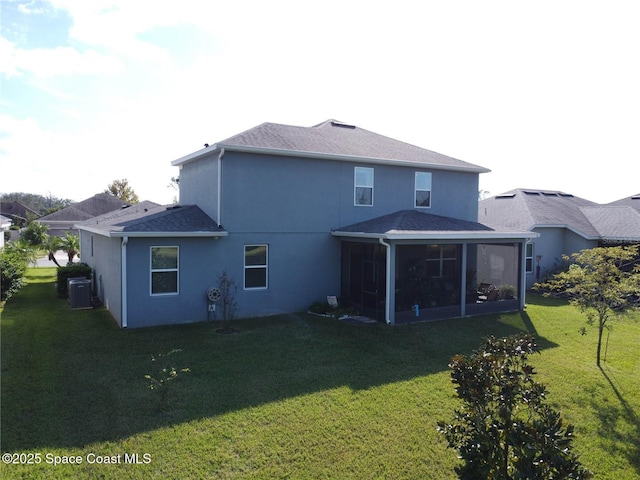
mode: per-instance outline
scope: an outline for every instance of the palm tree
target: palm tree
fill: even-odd
[[[47,250],[48,258],[49,260],[54,262],[59,268],[61,266],[56,259],[55,254],[61,247],[61,241],[60,237],[54,236],[48,236],[43,244],[44,248]]]
[[[75,256],[79,253],[80,247],[79,241],[79,237],[70,233],[71,232],[66,232],[64,237],[60,237],[60,248],[67,253],[68,257],[68,262],[72,263]]]

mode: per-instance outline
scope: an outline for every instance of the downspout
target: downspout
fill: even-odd
[[[526,262],[526,246],[531,243],[531,237],[524,242],[521,243],[520,253],[521,257],[521,272],[519,282],[520,282],[519,307],[520,310],[524,310],[526,306],[526,287],[527,283]]]
[[[392,323],[390,312],[391,286],[391,245],[387,243],[381,238],[379,238],[379,243],[386,247],[386,267],[385,290],[385,321],[387,325],[391,325]]]
[[[128,236],[124,236],[122,239],[121,258],[121,304],[122,312],[121,327],[126,329],[128,325],[128,321],[127,288],[127,252]]]
[[[221,205],[222,197],[221,189],[222,185],[222,181],[221,177],[222,171],[222,167],[221,165],[225,150],[223,146],[218,157],[217,174],[217,222],[220,227],[222,225],[222,221],[221,217],[222,209]]]

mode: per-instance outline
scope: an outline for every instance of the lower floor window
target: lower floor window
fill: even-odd
[[[266,289],[268,286],[268,245],[246,245],[244,248],[244,289]]]
[[[163,246],[159,247],[151,247],[151,295],[178,294],[179,253],[179,248],[172,246]]]

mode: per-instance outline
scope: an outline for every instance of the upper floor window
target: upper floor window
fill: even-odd
[[[427,172],[415,172],[415,207],[429,208],[431,205],[431,173]]]
[[[268,245],[246,245],[244,248],[244,289],[266,289],[268,286]]]
[[[178,294],[179,252],[178,246],[161,246],[159,247],[151,247],[151,295]]]
[[[374,168],[366,167],[355,167],[354,174],[354,204],[357,206],[372,206],[373,204]]]

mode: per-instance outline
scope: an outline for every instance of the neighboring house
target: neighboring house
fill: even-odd
[[[640,194],[630,196],[607,204],[607,206],[626,206],[631,207],[639,211],[640,211]]]
[[[77,230],[73,227],[77,223],[82,222],[106,213],[121,209],[130,204],[108,193],[100,193],[50,214],[38,219],[37,222],[45,224],[49,226],[48,233],[51,236],[64,236],[68,231],[77,235]]]
[[[266,123],[171,162],[180,168],[180,206],[148,208],[141,204],[79,224],[83,260],[95,269],[96,291],[122,328],[206,321],[215,307],[206,295],[210,287],[216,287],[223,271],[236,282],[237,316],[246,317],[306,310],[312,302],[338,295],[341,304],[353,307],[364,315],[392,324],[524,308],[524,244],[538,234],[510,229],[497,229],[478,223],[478,179],[487,169],[330,119],[312,128]]]
[[[539,237],[526,244],[526,258],[527,288],[557,270],[562,263],[562,256],[603,245],[623,244],[640,242],[640,210],[638,197],[633,197],[606,205],[600,205],[564,192],[532,189],[517,189],[480,201],[478,221],[496,228],[506,227],[539,233]]]
[[[18,202],[15,201],[11,202],[0,202],[0,214],[11,219],[14,225],[18,225],[22,227],[26,225],[29,217],[34,218],[38,218],[39,214],[30,208]]]
[[[5,232],[8,231],[12,224],[12,220],[9,218],[2,215],[0,215],[0,248],[4,247],[5,241]]]

